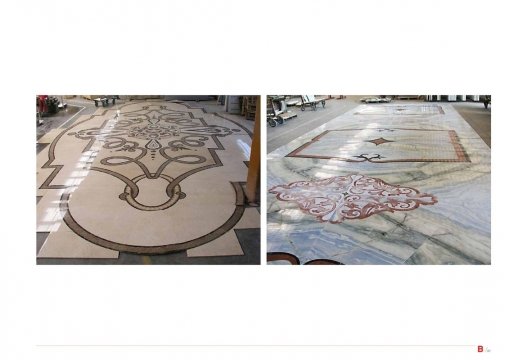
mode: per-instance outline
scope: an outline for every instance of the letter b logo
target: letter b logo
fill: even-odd
[[[477,348],[477,350],[479,353],[483,352],[484,348],[483,350],[483,346],[479,345]]]

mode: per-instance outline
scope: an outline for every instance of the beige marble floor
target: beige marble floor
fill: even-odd
[[[138,101],[108,108],[100,108],[91,116],[81,116],[70,128],[52,130],[38,141],[51,144],[38,154],[37,159],[37,231],[49,233],[37,256],[41,258],[116,258],[120,252],[155,255],[187,250],[188,256],[223,256],[244,254],[233,230],[259,227],[259,213],[245,207],[242,185],[248,175],[245,162],[249,160],[251,138],[246,128],[217,114],[210,114],[182,103],[159,101]]]

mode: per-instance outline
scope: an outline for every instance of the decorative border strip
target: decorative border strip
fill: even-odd
[[[443,106],[435,105],[415,105],[406,104],[402,105],[384,105],[384,107],[389,108],[393,108],[405,106],[424,107],[431,108],[435,108],[438,110],[438,114],[434,113],[420,113],[410,114],[406,113],[402,114],[394,113],[371,113],[355,112],[354,115],[379,115],[377,116],[383,115],[394,116],[392,115],[400,116],[398,115],[420,116],[425,116],[436,115],[441,114],[439,115],[444,115],[445,113],[442,107]]]

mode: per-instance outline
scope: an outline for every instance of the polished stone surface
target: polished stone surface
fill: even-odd
[[[259,213],[245,207],[242,187],[247,175],[246,163],[250,156],[251,131],[242,124],[218,114],[206,112],[183,103],[159,101],[139,101],[108,108],[98,108],[94,114],[80,117],[68,128],[50,131],[38,141],[51,144],[41,150],[37,157],[37,232],[49,233],[38,253],[38,258],[117,258],[121,252],[149,255],[159,255],[177,251],[189,251],[186,255],[199,257],[244,255],[234,230],[259,227]]]
[[[327,130],[292,152],[286,156],[307,158],[338,159],[346,161],[357,162],[369,161],[374,162],[404,162],[427,161],[466,161],[466,160],[454,130],[422,130],[394,128],[366,128],[363,129]]]
[[[413,207],[397,211],[385,205],[376,205],[379,197],[388,194],[377,192],[365,203],[370,208],[384,206],[388,208],[368,216],[347,219],[339,222],[321,221],[316,214],[330,211],[345,211],[346,204],[354,211],[359,202],[344,202],[353,194],[337,190],[307,194],[308,202],[302,198],[285,200],[278,199],[278,192],[268,192],[267,209],[268,252],[293,254],[302,264],[317,259],[329,259],[345,264],[489,264],[491,260],[491,244],[490,189],[491,157],[489,148],[449,104],[406,103],[394,105],[377,104],[360,106],[279,148],[267,156],[268,190],[287,187],[296,182],[326,182],[335,177],[361,176],[376,179],[394,187],[407,188],[432,196],[436,201],[425,206]],[[363,192],[372,191],[361,186]]]
[[[407,104],[403,105],[395,104],[389,104],[384,106],[374,105],[367,105],[363,107],[358,109],[355,113],[357,115],[386,115],[395,116],[418,115],[431,115],[442,114],[444,113],[443,109],[441,105],[429,104]]]

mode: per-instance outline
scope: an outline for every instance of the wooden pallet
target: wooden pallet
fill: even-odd
[[[257,96],[243,96],[241,115],[245,116],[247,120],[254,120],[256,111],[256,108]]]

